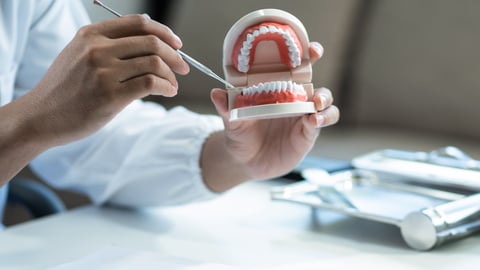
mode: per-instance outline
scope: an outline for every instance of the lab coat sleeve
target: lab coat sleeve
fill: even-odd
[[[200,115],[189,111],[181,106],[168,111],[156,104],[136,100],[101,130],[82,140],[63,146],[54,148],[41,155],[31,163],[31,167],[43,178],[55,187],[75,190],[89,195],[95,203],[110,203],[132,207],[149,207],[181,204],[198,200],[214,198],[217,194],[210,191],[203,182],[199,162],[203,144],[208,136],[213,132],[223,129],[223,123],[218,116]]]

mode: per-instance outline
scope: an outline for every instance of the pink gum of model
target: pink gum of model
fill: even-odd
[[[312,75],[312,69],[309,52],[309,38],[304,26],[296,17],[289,13],[278,9],[263,9],[249,13],[236,22],[231,28],[225,37],[223,51],[223,64],[225,79],[236,87],[228,89],[230,121],[253,119],[288,117],[316,112],[312,98],[313,94]],[[270,23],[289,26],[296,36],[295,43],[301,53],[294,67],[287,65],[281,61],[281,49],[273,40],[263,40],[256,43],[254,50],[253,60],[243,72],[239,71],[239,65],[232,60],[237,41],[246,29],[263,23]],[[308,97],[308,101],[301,101],[249,106],[241,108],[235,108],[235,99],[241,94],[243,89],[263,83],[280,81],[290,81],[302,86]]]

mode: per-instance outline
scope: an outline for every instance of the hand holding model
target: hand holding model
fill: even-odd
[[[219,191],[228,189],[232,184],[253,179],[266,179],[280,176],[291,171],[312,148],[320,132],[320,128],[336,123],[339,118],[339,109],[334,106],[331,91],[325,88],[314,89],[310,82],[311,78],[311,65],[323,55],[323,48],[318,42],[309,42],[303,27],[296,18],[287,13],[276,10],[260,10],[247,15],[234,25],[227,36],[224,46],[224,66],[227,81],[239,88],[225,90],[213,89],[211,93],[212,100],[224,121],[225,131],[215,134],[208,140],[203,154],[210,157],[219,155],[208,155],[208,146],[213,143],[226,152],[221,159],[202,159],[204,167],[214,166],[218,169],[213,171],[204,170],[204,179],[217,179],[209,184],[212,189]],[[235,178],[226,180],[221,171],[229,171]],[[230,166],[226,160],[232,160],[235,166]]]

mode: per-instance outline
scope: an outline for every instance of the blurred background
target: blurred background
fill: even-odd
[[[222,76],[222,49],[224,37],[229,29],[239,18],[252,11],[263,8],[278,8],[290,12],[302,21],[309,34],[310,40],[319,41],[325,48],[324,57],[313,66],[313,82],[316,87],[326,87],[331,89],[341,113],[341,120],[337,125],[324,129],[311,154],[320,157],[347,160],[370,151],[387,148],[424,151],[429,151],[449,145],[457,146],[475,158],[480,159],[480,125],[475,121],[480,115],[480,57],[478,51],[480,47],[480,2],[472,0],[406,0],[402,1],[390,0],[245,0],[241,1],[195,0],[158,1],[152,0],[123,1],[103,0],[122,14],[147,13],[153,18],[169,26],[182,38],[184,45],[183,50]],[[190,75],[179,77],[180,91],[175,98],[148,97],[147,100],[160,103],[167,107],[184,106],[196,112],[214,114],[215,110],[208,95],[212,88],[222,86],[216,81],[192,68]],[[91,0],[83,0],[93,22],[110,19],[114,16],[93,4]],[[59,192],[69,208],[88,203],[88,199],[71,192]]]
[[[290,12],[302,21],[309,34],[310,40],[320,41],[325,49],[324,57],[313,66],[313,80],[315,87],[329,87],[334,94],[336,105],[341,109],[341,121],[335,126],[324,130],[314,154],[333,158],[346,159],[379,148],[400,148],[416,150],[431,150],[447,145],[455,145],[477,157],[480,151],[476,140],[480,137],[480,126],[476,124],[475,118],[480,112],[477,103],[480,99],[480,57],[477,51],[480,46],[480,18],[476,15],[480,9],[480,2],[472,0],[449,1],[445,0],[407,1],[383,0],[306,0],[300,1],[268,0],[220,1],[215,0],[137,1],[124,1],[104,0],[123,14],[134,13],[146,13],[169,26],[182,38],[184,45],[183,50],[203,63],[219,74],[223,74],[222,63],[222,49],[224,37],[229,29],[239,18],[252,11],[263,8],[278,8]],[[210,88],[223,86],[216,81],[193,69],[187,76],[179,76],[180,90],[178,96],[171,98],[150,97],[149,99],[169,107],[181,105],[202,113],[216,113],[209,99]],[[85,1],[93,21],[108,19],[113,16]]]

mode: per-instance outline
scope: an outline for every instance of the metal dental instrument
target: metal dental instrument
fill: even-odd
[[[193,58],[182,51],[181,50],[177,50],[177,52],[181,55],[184,60],[205,74],[223,83],[228,87],[231,88],[235,88],[233,85],[218,75],[210,69]],[[100,1],[96,0],[94,0],[93,3],[98,6],[102,7],[111,13],[118,17],[121,17],[122,15],[109,7]]]
[[[233,85],[218,75],[210,69],[193,58],[182,51],[181,50],[177,50],[177,51],[184,59],[186,61],[196,68],[200,71],[209,76],[223,83],[228,87],[231,88],[235,88]]]

